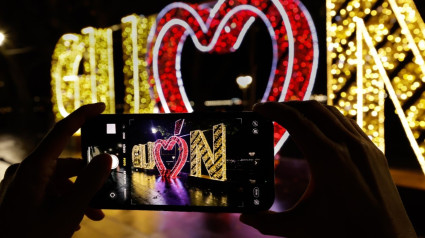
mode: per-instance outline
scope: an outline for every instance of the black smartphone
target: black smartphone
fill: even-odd
[[[252,112],[232,113],[132,114],[100,115],[85,123],[81,130],[83,159],[88,163],[98,154],[109,153],[113,160],[111,173],[107,181],[94,198],[91,205],[98,208],[155,210],[223,212],[248,212],[269,209],[274,200],[274,172],[273,123]]]

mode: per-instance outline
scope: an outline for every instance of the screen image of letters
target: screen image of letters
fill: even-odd
[[[194,121],[190,119],[163,120],[159,121],[130,119],[123,132],[125,134],[123,143],[127,149],[128,156],[131,160],[131,165],[128,169],[127,174],[131,174],[130,178],[131,204],[136,206],[145,204],[162,205],[219,206],[243,206],[243,185],[238,181],[244,177],[243,170],[249,160],[244,160],[236,151],[240,152],[242,145],[237,142],[243,138],[241,119]]]

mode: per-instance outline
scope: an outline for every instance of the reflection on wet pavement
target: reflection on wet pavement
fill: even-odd
[[[206,188],[189,186],[187,184],[188,177],[187,174],[181,173],[178,179],[166,179],[160,176],[143,172],[133,172],[132,177],[132,204],[144,204],[167,205],[183,205],[206,206],[227,206],[227,194],[223,193],[224,192],[219,193]]]

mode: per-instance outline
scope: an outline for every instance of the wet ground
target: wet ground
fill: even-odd
[[[200,188],[201,187],[188,187],[187,182],[188,178],[187,174],[181,173],[177,179],[165,179],[157,175],[151,174],[144,172],[133,172],[131,188],[132,192],[132,204],[144,204],[167,205],[193,205],[197,206],[201,205],[208,206],[227,206],[228,194]]]

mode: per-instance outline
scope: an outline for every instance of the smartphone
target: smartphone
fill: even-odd
[[[95,196],[91,205],[98,208],[117,209],[192,211],[219,212],[249,212],[269,209],[274,200],[274,174],[273,123],[252,112],[234,113],[129,114],[99,115],[83,125],[81,135],[83,159],[88,163],[98,154],[108,153],[113,160],[111,173],[105,184]]]

